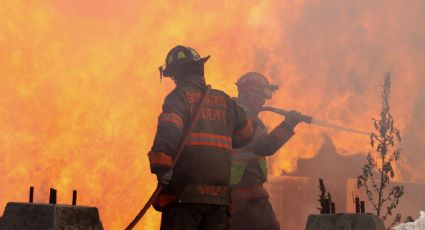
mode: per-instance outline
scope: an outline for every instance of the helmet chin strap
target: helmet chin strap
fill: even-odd
[[[164,75],[164,71],[163,66],[159,66],[160,80],[161,83],[162,81],[162,79]]]

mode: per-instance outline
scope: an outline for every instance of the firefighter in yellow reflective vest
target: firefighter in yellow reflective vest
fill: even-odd
[[[297,111],[290,111],[285,120],[269,133],[262,121],[258,118],[258,114],[265,103],[265,99],[271,99],[273,91],[279,88],[274,85],[270,85],[268,81],[262,74],[255,72],[248,72],[237,81],[238,93],[237,103],[246,110],[247,113],[254,121],[256,128],[253,139],[247,146],[238,149],[234,149],[232,156],[232,173],[231,177],[232,193],[232,200],[230,226],[232,230],[270,230],[281,229],[276,218],[271,205],[268,199],[269,195],[263,186],[267,179],[267,169],[265,157],[272,155],[288,141],[294,134],[293,128],[303,119]]]
[[[161,230],[196,230],[200,229],[225,230],[229,228],[230,182],[232,149],[242,147],[250,143],[255,131],[252,121],[235,101],[222,91],[211,89],[204,106],[201,111],[199,119],[189,137],[181,156],[175,165],[173,171],[170,170],[178,148],[193,117],[206,86],[204,75],[204,64],[210,56],[203,58],[193,49],[185,46],[176,46],[168,54],[166,58],[166,66],[164,70],[160,69],[164,76],[173,78],[177,86],[165,99],[162,111],[158,118],[158,124],[156,136],[151,150],[148,155],[150,160],[151,172],[157,175],[158,182],[163,184],[164,188],[154,204],[155,209],[162,211]]]

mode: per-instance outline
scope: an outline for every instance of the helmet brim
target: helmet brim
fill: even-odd
[[[275,91],[279,90],[279,86],[274,84],[272,84],[270,85],[270,89],[272,92],[276,92]]]
[[[211,56],[212,55],[209,55],[205,57],[200,59],[197,61],[195,62],[203,64],[206,63]]]

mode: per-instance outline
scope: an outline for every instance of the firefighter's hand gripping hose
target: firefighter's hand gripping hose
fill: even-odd
[[[292,129],[299,124],[299,123],[304,121],[305,120],[305,116],[300,113],[296,111],[292,110],[293,111],[288,111],[285,116],[285,123]]]
[[[165,185],[167,185],[171,182],[173,173],[172,170],[170,170],[162,174],[157,174],[157,177],[158,183]]]
[[[196,111],[195,115],[192,119],[191,122],[186,130],[185,135],[182,141],[174,158],[172,166],[170,172],[173,170],[176,163],[180,157],[181,154],[188,140],[188,138],[193,130],[200,116],[202,109],[204,106],[207,100],[208,95],[211,88],[212,87],[208,84],[202,96]],[[134,219],[125,229],[125,230],[129,230],[133,229],[142,218],[145,214],[149,208],[156,199],[160,193],[163,188],[163,184],[159,182],[156,189],[147,202],[143,208]]]

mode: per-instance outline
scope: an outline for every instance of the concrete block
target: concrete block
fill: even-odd
[[[0,230],[66,230],[104,230],[100,220],[98,210],[94,207],[46,204],[26,203],[9,202],[7,205],[2,218],[0,218]]]
[[[385,230],[384,224],[380,219],[373,215],[364,213],[360,214],[344,214],[341,213],[337,214],[327,214],[309,215],[307,223],[306,230]]]

